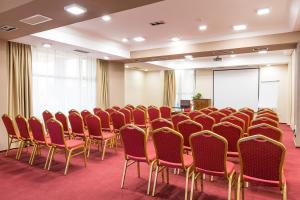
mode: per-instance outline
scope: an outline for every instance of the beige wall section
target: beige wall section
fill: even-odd
[[[198,93],[198,92],[202,94],[202,98],[213,99],[213,70],[209,69],[197,69],[196,72],[196,87],[195,92]]]
[[[109,83],[108,82],[109,91],[109,105],[112,106],[116,105],[120,106],[124,106],[125,98],[124,83],[124,64],[119,62],[109,62],[108,67],[108,77]]]
[[[8,76],[7,57],[7,45],[6,41],[0,40],[0,78],[1,82],[0,87],[0,95],[1,93],[0,102],[0,115],[1,115],[8,112]],[[0,151],[3,150],[7,149],[7,134],[1,118],[0,127]]]
[[[162,71],[153,71],[151,72],[146,72],[145,89],[145,104],[148,105],[154,105],[158,107],[159,106],[163,105],[163,100],[164,82],[164,72]]]

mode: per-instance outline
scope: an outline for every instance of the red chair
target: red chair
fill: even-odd
[[[126,125],[125,117],[124,114],[118,111],[115,111],[115,112],[111,114],[111,118],[114,130],[115,133],[118,134],[119,134],[120,129],[124,126]]]
[[[228,199],[231,200],[231,193],[232,187],[234,183],[235,174],[236,174],[234,163],[227,161],[227,154],[228,146],[227,142],[225,138],[210,131],[202,131],[198,133],[194,133],[190,138],[190,142],[193,156],[194,163],[193,161],[193,167],[191,190],[190,199],[194,198],[193,197],[193,192],[195,181],[200,175],[201,183],[201,193],[203,190],[203,174],[214,176],[224,177],[228,183]]]
[[[85,127],[86,125],[86,119],[89,115],[93,114],[87,110],[83,110],[81,113],[81,116],[83,120]]]
[[[215,119],[215,123],[219,123],[225,116],[226,118],[226,115],[218,111],[214,111],[214,112],[208,114],[208,116],[209,116]]]
[[[204,131],[205,130],[211,130],[213,125],[214,125],[215,121],[215,119],[207,115],[203,114],[201,115],[200,115],[194,118],[194,122],[195,121],[200,124],[202,125]]]
[[[110,115],[117,110],[114,109],[112,108],[107,108],[105,111],[109,113]]]
[[[183,121],[179,123],[178,122],[177,128],[178,126],[178,132],[182,134],[184,139],[184,148],[188,150],[190,150],[190,146],[189,139],[190,135],[192,135],[194,133],[202,131],[203,129],[202,125],[192,120],[188,119],[188,120]]]
[[[137,108],[133,110],[133,119],[134,123],[136,126],[145,130],[148,128],[147,124],[146,113],[145,111],[140,109],[137,106]]]
[[[268,124],[270,125],[278,128],[279,127],[279,123],[278,122],[273,120],[269,118],[263,117],[259,117],[261,118],[257,118],[253,120],[251,124],[252,126],[254,125],[261,124],[263,123]]]
[[[207,109],[208,109],[214,112],[214,111],[218,111],[218,109],[214,107],[207,107]]]
[[[132,119],[130,110],[126,109],[127,108],[123,108],[119,110],[118,111],[124,114],[126,124],[127,124],[131,123],[131,119]]]
[[[133,110],[136,108],[129,106],[128,106],[124,107],[124,108],[130,111],[130,115],[131,119],[130,119],[132,123],[133,121]]]
[[[282,134],[283,134],[281,130],[280,129],[275,127],[268,124],[261,123],[263,124],[258,124],[254,126],[250,126],[248,130],[248,135],[256,135],[258,134],[263,135],[279,142],[281,142],[282,138]]]
[[[71,113],[76,113],[80,115],[79,111],[75,110],[76,109],[72,109],[68,112],[70,116]]]
[[[69,137],[69,139],[71,138],[72,134],[71,134],[72,132],[69,127],[68,122],[68,120],[66,116],[61,112],[57,112],[55,115],[56,120],[58,120],[62,125],[64,130],[64,134]]]
[[[259,110],[257,114],[269,114],[277,116],[277,113],[273,111],[269,110],[260,110],[260,112]]]
[[[229,110],[233,113],[238,111],[237,110],[231,107],[226,107],[225,109]]]
[[[287,200],[287,192],[286,179],[284,175],[284,170],[283,168],[286,150],[283,144],[263,135],[254,135],[252,136],[246,137],[239,140],[238,144],[238,148],[240,160],[240,174],[238,179],[237,190],[237,194],[238,200],[240,195],[240,189],[242,189],[242,199],[244,199],[244,192],[245,182],[263,185],[273,187],[279,187],[282,194],[282,199]]]
[[[163,106],[159,108],[161,114],[161,118],[163,118],[171,121],[171,108],[167,106]]]
[[[193,111],[188,114],[189,116],[192,120],[196,117],[202,114],[203,114],[203,113],[197,110]]]
[[[150,150],[148,145],[147,144],[147,135],[145,131],[133,125],[125,125],[125,126],[121,128],[120,133],[121,137],[124,147],[125,158],[124,169],[121,182],[121,188],[124,188],[124,184],[127,170],[128,167],[135,163],[137,164],[138,176],[139,178],[140,176],[140,163],[145,163],[149,165],[150,165],[149,182],[148,180],[147,194],[149,195],[150,191],[153,163],[156,157],[155,152]]]
[[[160,118],[156,119],[152,121],[151,120],[151,125],[152,131],[153,131],[160,128],[164,127],[168,127],[172,129],[174,129],[173,123],[163,118]]]
[[[204,109],[200,109],[200,113],[201,112],[207,115],[213,112],[212,110],[207,108],[202,108]]]
[[[173,168],[180,169],[184,170],[186,172],[185,195],[185,200],[187,200],[189,176],[193,161],[192,156],[183,153],[183,148],[184,140],[183,136],[179,133],[167,127],[164,127],[153,131],[153,140],[156,153],[156,168],[153,187],[152,196],[154,196],[156,187],[158,172],[166,169],[167,173],[167,183],[169,183],[169,168]]]
[[[221,109],[218,111],[226,115],[227,116],[228,116],[233,113],[232,112],[232,111],[225,108],[223,109]]]
[[[181,113],[178,114],[174,115],[173,115],[171,119],[175,130],[178,131],[177,126],[178,123],[182,121],[190,119],[189,117]]]
[[[33,148],[31,156],[29,162],[30,165],[33,165],[36,155],[40,150],[41,147],[46,147],[49,149],[48,153],[49,151],[44,167],[44,169],[46,169],[49,159],[50,150],[51,148],[50,144],[51,142],[49,137],[47,137],[42,123],[37,118],[33,117],[31,117],[28,121],[29,126],[32,132],[33,142]]]
[[[277,116],[267,113],[263,113],[265,114],[259,114],[255,117],[258,118],[262,118],[263,117],[271,119],[275,121],[279,122],[279,118]]]
[[[46,123],[49,119],[53,118],[53,117],[52,113],[47,110],[45,110],[42,114],[43,119],[45,126],[46,124]]]
[[[6,152],[6,156],[7,156],[10,149],[12,143],[17,143],[21,142],[21,139],[19,134],[16,129],[12,120],[7,114],[3,114],[2,116],[2,120],[5,126],[7,132],[8,138],[8,148]]]
[[[148,108],[148,112],[149,120],[150,122],[156,119],[160,118],[160,110],[158,108],[154,107],[150,107]]]
[[[147,108],[143,105],[138,105],[137,108],[138,108],[146,112],[147,112]]]
[[[24,147],[27,147],[33,144],[33,140],[32,133],[30,131],[29,126],[27,121],[23,116],[19,115],[16,116],[15,120],[19,131],[20,137],[21,142],[20,140],[19,148],[16,159],[19,160],[20,158]]]
[[[102,131],[106,131],[113,132],[112,129],[111,124],[110,126],[110,121],[111,121],[109,113],[106,111],[100,110],[102,111],[98,111],[96,114],[96,117],[97,115],[100,119],[101,123]]]
[[[244,131],[245,129],[245,121],[235,116],[229,115],[231,116],[228,116],[222,119],[221,122],[228,122],[233,124],[239,127]]]
[[[102,147],[102,151],[101,160],[104,160],[105,153],[108,142],[109,144],[110,142],[111,146],[113,145],[115,140],[116,136],[114,133],[110,132],[103,132],[102,130],[100,118],[94,115],[89,115],[86,119],[89,136],[88,143],[88,158],[90,154],[91,143],[98,144],[98,150],[100,150],[100,146]]]
[[[63,128],[61,124],[61,123],[54,119],[51,119],[47,121],[47,125],[46,126],[51,139],[51,147],[49,161],[48,166],[48,170],[50,170],[52,161],[55,153],[57,149],[61,149],[65,151],[66,157],[66,165],[64,173],[64,175],[67,175],[68,170],[71,158],[76,155],[83,154],[84,156],[84,163],[86,168],[86,151],[85,142],[81,140],[71,139],[73,140],[65,140]],[[69,116],[76,115],[75,113],[74,113]]]
[[[112,107],[114,110],[118,110],[117,111],[121,109],[119,106],[114,106]]]
[[[102,111],[102,109],[97,107],[93,109],[93,113],[95,114],[100,111]]]
[[[250,124],[254,117],[254,111],[253,113],[250,109],[242,108],[244,109],[240,109],[239,112],[241,112],[249,116],[250,121],[249,125]]]
[[[75,137],[79,137],[87,141],[88,133],[85,128],[83,119],[82,118],[79,114],[75,113],[72,113],[68,116],[72,132],[72,135]]]
[[[239,109],[241,110],[245,110],[249,111],[253,113],[256,112],[254,110],[248,107],[244,107],[244,108]]]
[[[247,132],[248,128],[250,125],[250,117],[246,114],[242,112],[236,112],[231,115],[234,116],[235,116],[243,120],[244,120],[245,123],[244,126],[245,124],[244,128],[244,132]]]
[[[268,108],[260,108],[258,111],[258,113],[265,112],[267,112],[265,111],[275,113],[272,109]]]
[[[214,125],[212,129],[213,132],[223,137],[227,140],[228,144],[228,156],[238,157],[237,143],[239,139],[243,137],[243,130],[241,127],[227,121],[224,122],[221,122],[217,124]]]
[[[134,105],[128,104],[125,106],[127,108],[128,107],[132,110],[136,107],[132,106]]]

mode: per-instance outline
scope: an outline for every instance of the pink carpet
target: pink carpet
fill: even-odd
[[[140,199],[154,199],[145,195],[147,187],[148,165],[141,165],[142,172],[141,174],[142,178],[137,178],[136,166],[131,166],[128,171],[125,183],[125,189],[120,189],[120,183],[123,166],[123,153],[121,148],[116,154],[113,149],[108,149],[105,160],[101,161],[100,156],[96,150],[92,151],[89,159],[87,168],[84,168],[82,156],[74,157],[67,176],[63,175],[65,164],[63,153],[57,153],[50,172],[42,169],[45,161],[46,151],[42,152],[42,157],[37,157],[34,166],[29,166],[27,162],[29,158],[29,154],[25,151],[20,162],[14,159],[16,152],[15,150],[11,151],[8,157],[4,157],[4,153],[0,153],[0,178],[1,182],[0,191],[0,199],[6,200],[10,199],[27,200],[39,199],[48,200],[60,199],[69,200],[75,200],[86,199],[90,200],[109,199],[125,199],[129,200]],[[300,150],[294,147],[292,131],[286,126],[282,125],[281,127],[284,131],[283,142],[287,149],[287,153],[285,165],[285,172],[287,180],[288,190],[288,200],[295,200],[300,198]],[[161,182],[161,177],[158,180],[156,199],[184,199],[184,175],[175,175],[170,173],[170,186]],[[208,200],[217,199],[227,199],[227,187],[225,181],[218,179],[213,182],[205,181],[204,186],[204,193],[195,192],[194,199]],[[249,188],[246,188],[245,199],[268,200],[281,199],[281,195],[278,189],[270,189],[259,186],[253,186]]]

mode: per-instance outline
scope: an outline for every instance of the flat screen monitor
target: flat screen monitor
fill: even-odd
[[[191,106],[191,101],[189,100],[180,100],[180,107],[181,109],[190,108]]]

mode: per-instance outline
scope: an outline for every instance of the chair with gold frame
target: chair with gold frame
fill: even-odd
[[[87,141],[88,133],[88,132],[85,128],[84,124],[84,120],[83,120],[82,116],[76,113],[72,113],[68,116],[71,128],[73,137],[79,137],[83,139],[85,141]]]
[[[261,135],[251,135],[253,136],[246,137],[239,140],[238,145],[238,149],[240,160],[240,174],[238,179],[237,190],[237,199],[241,198],[240,197],[240,189],[242,189],[242,199],[244,199],[244,188],[246,182],[258,184],[266,186],[275,187],[279,187],[282,194],[282,199],[285,200],[287,199],[287,188],[286,181],[283,168],[286,150],[283,144],[268,137]]]
[[[221,109],[218,111],[226,115],[227,116],[228,116],[233,113],[232,112],[232,111],[228,109],[225,108]]]
[[[146,112],[147,112],[147,107],[146,107],[143,105],[138,105],[136,108],[140,109]]]
[[[213,125],[215,124],[215,119],[205,114],[201,114],[203,115],[200,115],[194,118],[194,121],[202,125],[204,131],[205,130],[211,130]]]
[[[89,115],[93,114],[91,112],[87,110],[83,110],[83,112],[82,110],[80,114],[83,120],[85,126],[86,128],[86,119]]]
[[[160,128],[164,127],[168,127],[172,129],[174,129],[173,123],[168,120],[167,120],[163,118],[159,118],[157,119],[156,119],[152,121],[151,122],[151,130],[153,131]]]
[[[175,130],[178,131],[177,127],[178,123],[182,122],[182,121],[190,119],[190,117],[184,114],[180,113],[179,113],[175,115],[174,115],[171,117],[173,125]]]
[[[190,143],[194,160],[193,165],[192,179],[190,199],[191,200],[193,199],[193,191],[196,180],[200,177],[201,185],[201,193],[203,190],[203,178],[204,180],[203,174],[213,176],[224,177],[228,183],[228,200],[232,199],[231,198],[232,188],[234,184],[234,180],[236,175],[235,167],[234,163],[227,161],[227,157],[228,145],[227,140],[223,137],[217,134],[210,131],[200,131],[202,132],[195,133],[190,136]]]
[[[171,121],[171,108],[168,106],[162,106],[159,108],[160,112],[161,118],[167,119],[167,120]]]
[[[182,134],[184,139],[184,149],[189,150],[190,150],[190,146],[189,139],[190,135],[192,135],[194,133],[202,131],[203,129],[202,125],[192,120],[188,119],[183,121],[182,121],[177,124],[177,128],[178,132]]]
[[[122,109],[118,106],[113,106],[112,108],[118,111],[118,110]]]
[[[201,112],[207,115],[215,111],[212,110],[207,108],[203,108],[199,110]]]
[[[2,120],[5,126],[7,132],[8,138],[8,147],[5,155],[7,156],[10,150],[12,143],[20,143],[21,141],[21,139],[19,133],[16,129],[14,125],[13,121],[7,114],[3,114],[2,116]]]
[[[110,117],[109,113],[106,111],[103,110],[96,112],[95,115],[98,116],[101,122],[102,131],[114,132],[113,131],[113,129],[110,123],[111,120]]]
[[[55,119],[62,123],[64,131],[65,136],[68,136],[69,138],[69,140],[72,136],[72,131],[69,127],[68,123],[68,119],[62,112],[58,112],[56,113],[55,114]]]
[[[218,109],[214,107],[207,107],[207,109],[208,109],[214,112],[214,111],[218,111]]]
[[[279,123],[278,122],[273,120],[269,118],[263,117],[259,117],[261,118],[256,118],[252,121],[251,125],[253,126],[254,125],[261,124],[263,123],[268,124],[277,128],[279,127]]]
[[[112,113],[110,117],[111,117],[113,128],[114,132],[118,135],[121,128],[126,125],[125,116],[124,114],[118,111],[114,111],[116,112]]]
[[[128,104],[124,107],[127,108],[128,108],[128,107],[132,110],[136,108],[132,105],[130,104]]]
[[[80,116],[80,112],[74,109],[72,109],[68,111],[68,113],[69,115],[73,113],[79,114]]]
[[[268,124],[267,124],[261,123],[263,124],[259,124],[252,126],[250,126],[248,130],[248,135],[256,135],[258,134],[263,135],[279,142],[281,142],[282,138],[282,134],[283,134],[281,129],[275,127]]]
[[[77,155],[83,154],[84,158],[84,164],[86,168],[86,146],[84,141],[75,139],[67,140],[65,140],[63,128],[61,123],[53,118],[47,121],[47,129],[51,139],[51,147],[47,169],[50,170],[53,158],[55,153],[57,149],[61,149],[65,151],[66,157],[66,165],[64,173],[64,175],[67,175],[68,170],[71,158]]]
[[[254,111],[252,109],[248,108],[243,108],[238,111],[241,112],[249,116],[250,121],[249,125],[250,125],[252,120],[253,120],[254,116]]]
[[[273,120],[279,122],[279,120],[278,116],[268,113],[262,113],[264,114],[259,114],[255,117],[258,118],[265,117]]]
[[[202,114],[205,114],[197,110],[193,110],[195,111],[190,111],[192,112],[188,113],[188,115],[192,120],[196,117]]]
[[[124,114],[126,124],[130,124],[132,120],[131,111],[130,110],[126,108],[123,108],[117,111],[120,112]]]
[[[96,107],[93,109],[93,113],[96,115],[97,112],[102,111],[102,109],[98,107]]]
[[[149,120],[150,122],[156,119],[160,118],[160,111],[157,107],[151,106],[153,107],[148,107],[148,111],[147,109]]]
[[[147,124],[146,111],[141,109],[138,106],[137,108],[133,110],[133,118],[134,124],[140,128],[141,128],[147,132],[148,125]]]
[[[105,111],[109,113],[110,115],[117,110],[114,109],[112,108],[107,108]]]
[[[244,133],[245,127],[245,121],[242,119],[232,115],[231,115],[229,116],[228,116],[222,119],[221,122],[228,122],[233,124],[241,128]]]
[[[46,125],[46,123],[49,119],[53,118],[53,117],[52,113],[47,110],[46,110],[42,113],[43,121],[44,121],[44,125]]]
[[[250,127],[250,121],[251,123],[250,117],[246,114],[242,112],[238,111],[236,112],[231,114],[231,115],[239,118],[243,120],[244,120],[245,124],[244,125],[244,132],[247,132],[249,125]]]
[[[229,110],[233,113],[238,111],[237,110],[231,107],[226,107],[225,109]]]
[[[226,115],[218,111],[214,111],[214,112],[208,114],[208,116],[212,117],[213,119],[214,117],[215,123],[219,123],[225,116],[226,118]]]

